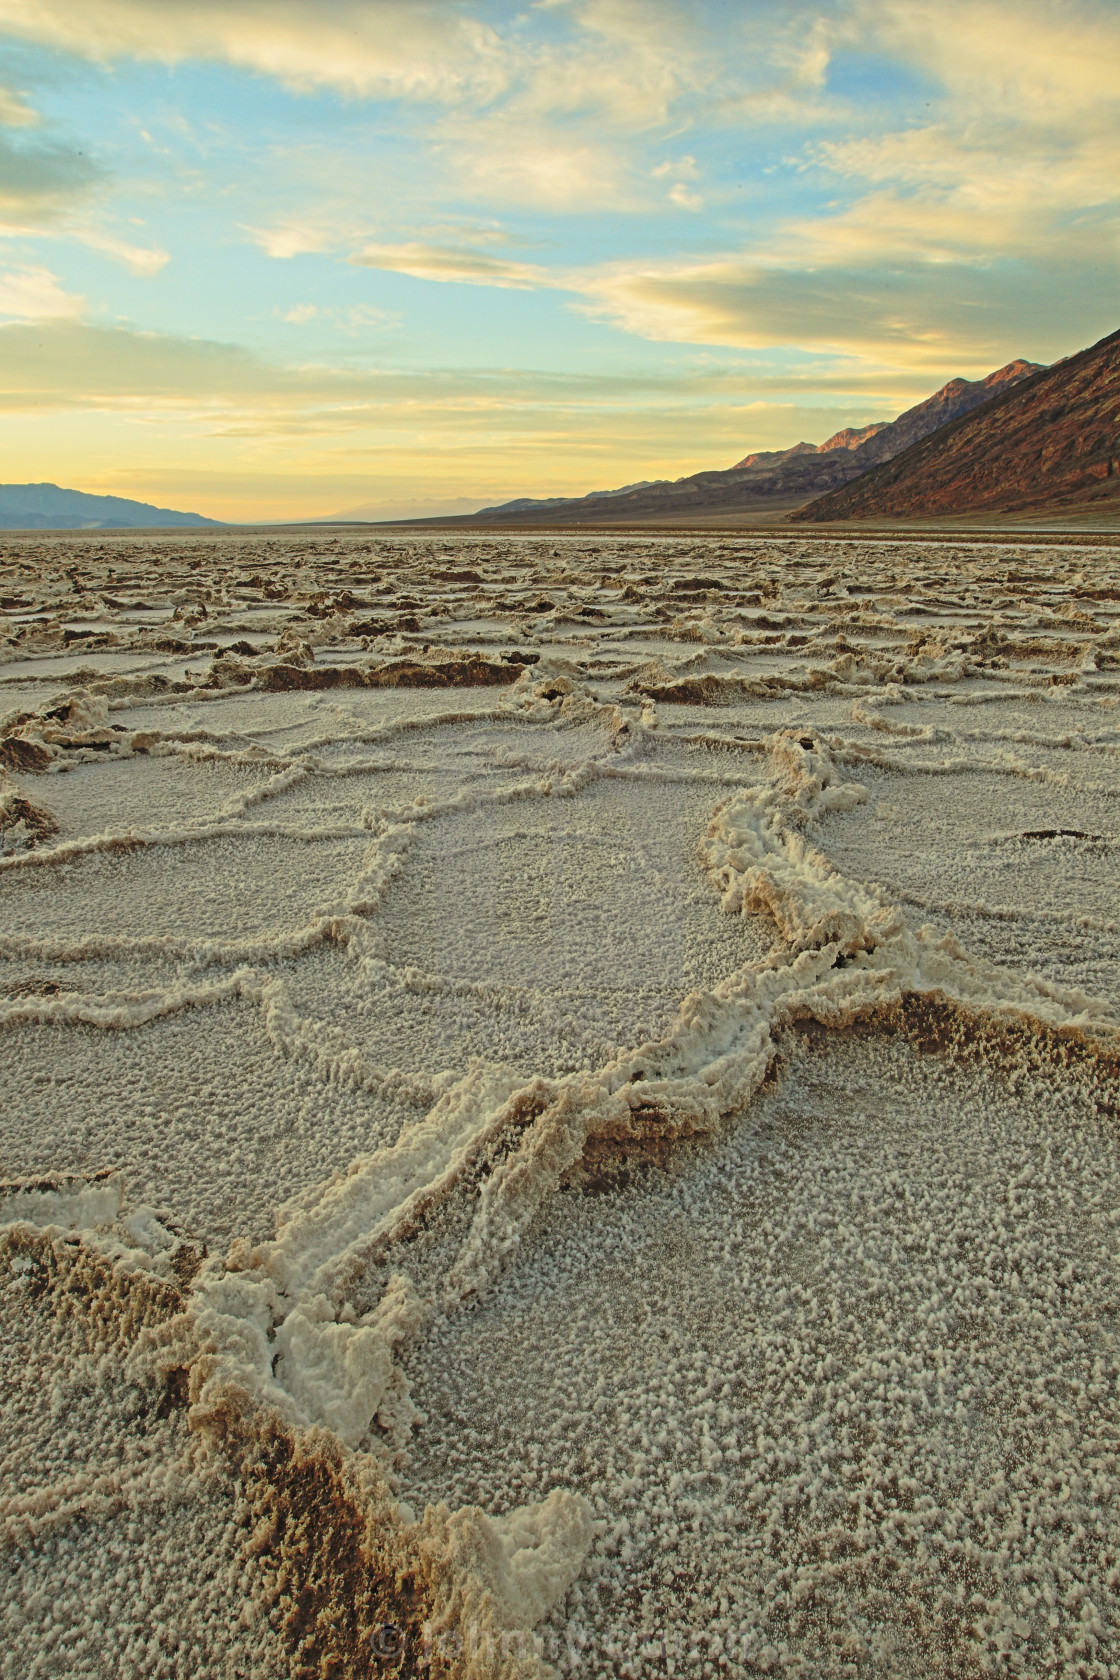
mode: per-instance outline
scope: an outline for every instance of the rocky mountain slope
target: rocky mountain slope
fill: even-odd
[[[1036,372],[1040,364],[1017,360],[979,380],[953,379],[926,400],[901,414],[895,421],[837,433],[820,447],[802,442],[785,451],[750,454],[731,469],[707,471],[675,481],[658,481],[611,493],[597,493],[581,498],[535,501],[525,499],[485,509],[471,517],[454,523],[509,524],[627,523],[693,516],[757,514],[762,517],[790,510],[850,482],[942,426],[982,404]]]
[[[1120,508],[1120,330],[1091,347],[1004,390],[985,405],[921,440],[855,482],[834,490],[793,516],[811,522],[878,518],[893,519],[942,517],[971,513],[1059,510],[1099,503]]]
[[[0,484],[0,529],[42,529],[65,530],[201,526],[212,526],[221,523],[190,512],[179,512],[121,497],[96,495],[63,488],[51,483]]]
[[[782,451],[759,451],[747,455],[730,470],[739,471],[758,465],[771,465],[790,459],[799,454],[809,454],[822,455],[838,449],[854,450],[867,440],[885,429],[890,422],[876,422],[862,428],[845,428],[818,446],[802,441]]]

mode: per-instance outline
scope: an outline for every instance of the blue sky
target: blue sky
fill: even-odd
[[[0,0],[0,419],[8,480],[48,479],[238,518],[314,517],[361,507],[375,516],[461,508],[515,495],[571,493],[731,463],[744,453],[892,415],[955,374],[978,376],[1018,355],[1050,361],[1120,326],[1120,40],[1114,4],[988,0],[836,0],[824,5],[718,0],[545,0],[519,6],[462,0]]]

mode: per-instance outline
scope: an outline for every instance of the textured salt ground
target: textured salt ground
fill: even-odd
[[[952,918],[953,934],[976,956],[1056,986],[1072,988],[1090,998],[1104,1001],[1113,1011],[1120,1010],[1120,966],[1117,955],[1117,932],[1078,928],[1068,932],[1050,925],[1040,928],[1037,920],[996,918],[955,909]],[[915,927],[925,924],[945,925],[945,916],[914,908],[906,913],[908,922]]]
[[[199,822],[215,816],[230,801],[237,801],[261,787],[269,777],[259,766],[238,766],[214,760],[197,762],[170,756],[131,758],[98,764],[80,764],[67,773],[43,777],[36,788],[38,800],[57,819],[61,839],[150,826],[155,818],[161,826]]]
[[[794,727],[804,722],[807,728],[815,727],[807,716],[783,707],[779,713],[772,708],[765,719],[744,716],[740,709],[695,709],[695,715],[688,719],[677,715],[690,709],[673,707],[670,719],[657,730],[655,746],[649,750],[656,773],[663,774],[667,781],[694,777],[698,785],[706,780],[711,803],[737,788],[757,782],[763,758],[765,737],[774,729],[776,716],[782,717],[781,727]]]
[[[956,1071],[890,1044],[840,1039],[797,1056],[787,1081],[737,1121],[728,1144],[604,1195],[555,1198],[488,1303],[446,1324],[409,1356],[415,1390],[433,1418],[418,1437],[413,1500],[479,1497],[496,1512],[555,1485],[588,1488],[604,1505],[599,1549],[544,1629],[557,1654],[588,1646],[587,1673],[703,1672],[710,1648],[684,1662],[697,1623],[721,1632],[742,1672],[972,1675],[987,1660],[1009,1672],[1104,1676],[1115,1649],[1112,1366],[1103,1214],[1119,1206],[1111,1148],[1069,1071],[1025,1078],[1015,1099],[979,1063]],[[1014,755],[1023,768],[1070,774],[1064,787],[982,772],[938,777],[844,760],[844,777],[866,781],[873,803],[825,820],[818,840],[848,874],[883,879],[944,906],[966,860],[1014,889],[1033,922],[905,904],[907,919],[944,924],[974,953],[1117,997],[1112,935],[1037,922],[1038,905],[1101,902],[1115,873],[1111,850],[1081,854],[1077,842],[1040,842],[1045,858],[989,845],[1010,796],[1030,826],[1072,826],[1073,801],[1089,796],[1115,830],[1114,799],[1078,794],[1077,783],[1116,780],[1116,755],[1000,736],[1113,730],[1117,695],[1103,643],[1100,673],[1076,677],[1062,652],[1051,686],[1046,658],[919,687],[871,681],[860,704],[889,723],[950,731],[952,741],[915,742],[860,722],[850,691],[663,706],[640,751],[617,751],[612,722],[527,722],[502,689],[206,694],[112,707],[113,724],[214,737],[191,758],[116,760],[19,782],[29,798],[60,801],[66,835],[136,821],[197,821],[268,777],[272,766],[212,764],[205,753],[260,745],[288,760],[311,748],[329,763],[374,757],[396,768],[354,778],[312,776],[245,813],[263,824],[357,822],[371,806],[486,792],[591,758],[625,773],[560,797],[487,805],[407,826],[397,875],[356,941],[258,964],[309,1020],[310,1046],[356,1045],[376,1067],[417,1075],[417,1093],[480,1055],[529,1075],[601,1066],[617,1046],[663,1032],[685,987],[713,982],[768,949],[773,931],[721,913],[694,853],[715,802],[767,774],[763,752],[701,739],[795,728],[910,761]],[[417,635],[337,648],[296,604],[265,612],[274,633],[290,617],[326,664],[414,656],[425,643],[496,650],[532,644],[577,663],[601,700],[620,700],[642,651],[683,676],[709,670],[802,677],[836,658],[836,635],[895,660],[919,617],[977,627],[1008,616],[1008,552],[786,543],[710,546],[569,538],[484,545],[454,538],[443,563],[476,565],[488,582]],[[260,1004],[240,998],[122,1031],[16,1023],[0,1036],[5,1173],[124,1167],[129,1205],[146,1200],[220,1251],[232,1236],[269,1237],[277,1205],[389,1141],[428,1107],[326,1079],[299,1045],[268,1038]],[[90,961],[15,956],[0,964],[0,986],[21,1007],[62,984],[92,993],[220,982],[230,965],[115,957],[112,935],[172,931],[177,939],[278,938],[356,882],[373,836],[319,877],[332,845],[230,835],[218,842],[0,873],[0,902],[33,937],[90,938]],[[698,571],[749,589],[773,578],[785,598],[764,606],[810,644],[751,649],[702,645],[745,627],[735,608],[671,598],[674,578]],[[511,622],[508,595],[553,596],[567,616],[620,564],[642,579],[638,637],[600,620],[556,630],[531,614]],[[143,1528],[123,1536],[120,1569],[154,1624],[172,1598],[144,1598],[143,1558],[167,1556],[188,1624],[205,1595],[190,1548]],[[835,575],[915,597],[936,573],[937,598],[886,631],[815,595]],[[20,1595],[42,1578],[70,1627],[85,1610],[65,1571],[100,1527],[73,1522],[64,1547],[21,1554]],[[446,597],[430,547],[384,541],[377,560],[403,596]],[[826,1536],[848,1461],[867,1490],[857,1550]],[[820,1382],[850,1380],[852,1416],[818,1429],[815,1334],[838,1363]],[[51,1650],[44,1674],[81,1672],[84,1658],[51,1636],[45,1613],[17,1652]],[[1047,560],[1068,599],[1082,564],[1112,578],[1112,559],[1070,551]],[[263,563],[247,544],[183,545],[210,569]],[[168,1672],[252,1672],[236,1641]],[[284,581],[308,593],[350,581],[327,555]],[[202,636],[228,642],[247,610],[212,598]],[[117,672],[135,658],[86,650],[68,670]],[[196,1550],[223,1559],[220,1517],[205,1517]],[[1034,1547],[1025,1563],[1007,1515],[1019,1498]],[[17,690],[40,704],[69,685],[53,676]],[[208,671],[202,651],[158,668]],[[889,804],[915,814],[890,825],[873,814]],[[595,1410],[597,1385],[627,1413]],[[654,1478],[679,1458],[684,1483]],[[634,1656],[646,1634],[670,1650]]]
[[[353,744],[338,755],[316,754],[328,764],[269,797],[247,813],[251,820],[288,824],[304,830],[410,819],[412,804],[441,806],[447,800],[491,797],[512,779],[511,770],[488,765],[484,756],[464,762],[424,762],[422,753],[413,757],[411,739],[401,748],[379,742],[368,748]],[[353,771],[343,768],[347,763],[363,766]],[[393,763],[397,757],[406,759],[403,767]]]
[[[794,1050],[785,1077],[720,1144],[602,1195],[563,1194],[546,1208],[487,1301],[438,1323],[408,1358],[415,1399],[425,1413],[404,1492],[417,1508],[437,1497],[502,1511],[563,1484],[591,1497],[601,1524],[591,1561],[545,1631],[546,1649],[566,1672],[608,1677],[677,1674],[968,1675],[1003,1652],[1003,1673],[1090,1673],[1120,1639],[1120,1575],[1114,1546],[1120,1494],[1117,1285],[1120,1160],[1112,1114],[1099,1112],[1092,1084],[1025,1062],[1008,1078],[977,1061],[956,1065],[893,1040],[863,1036],[817,1037]]]
[[[266,1618],[251,1614],[236,1486],[217,1458],[201,1459],[181,1409],[165,1407],[160,1391],[128,1377],[123,1348],[107,1348],[80,1314],[60,1316],[44,1311],[36,1298],[40,1267],[6,1255],[0,1274],[0,1676],[5,1680],[53,1680],[64,1674],[118,1680],[197,1680],[283,1680],[291,1672]],[[23,1523],[18,1513],[34,1503],[40,1514]]]
[[[331,704],[323,692],[267,695],[214,692],[184,700],[163,700],[114,703],[109,720],[124,729],[158,729],[167,734],[189,735],[194,731],[206,731],[227,749],[245,745],[259,734],[262,744],[282,743],[276,750],[297,752],[305,736],[317,737],[323,730],[323,718],[331,713]],[[232,737],[227,743],[220,739],[225,735]]]
[[[474,1056],[499,1060],[524,1072],[561,1073],[602,1064],[623,1044],[639,1043],[664,1033],[687,992],[716,983],[767,952],[773,935],[759,919],[724,916],[697,863],[696,847],[718,788],[608,781],[585,789],[575,798],[515,799],[420,824],[399,876],[387,890],[367,940],[380,965],[341,963],[332,952],[311,953],[298,965],[293,983],[300,1007],[330,1023],[378,1064],[420,1072],[465,1066]]]
[[[0,1005],[6,1000],[24,1009],[34,1008],[36,999],[47,999],[61,995],[102,996],[107,993],[135,994],[155,990],[160,992],[186,984],[197,983],[203,971],[189,963],[148,952],[120,954],[108,958],[94,957],[66,944],[44,956],[33,939],[28,949],[5,953],[0,959]]]
[[[1027,685],[1016,677],[998,684],[977,675],[965,683],[932,682],[918,686],[884,684],[880,695],[870,694],[867,701],[889,727],[897,725],[941,728],[953,734],[1012,732],[1023,729],[1058,736],[1071,729],[1117,733],[1117,702],[1114,678],[1103,679],[1086,672],[1072,689],[1068,683],[1054,684],[1035,678]],[[850,699],[846,704],[852,717]]]
[[[183,659],[173,661],[153,659],[150,652],[115,652],[107,650],[87,648],[71,654],[27,654],[21,662],[21,678],[27,678],[42,684],[72,684],[93,668],[101,675],[117,676],[156,670],[169,674],[182,672]],[[196,657],[196,663],[204,657],[201,651]]]
[[[555,1076],[604,1063],[618,1050],[619,1011],[608,997],[602,1007],[575,1007],[534,987],[456,981],[453,976],[427,974],[374,961],[361,968],[340,964],[330,952],[312,952],[301,962],[291,984],[294,1003],[337,1031],[375,1065],[426,1076],[463,1069],[475,1055],[514,1069],[527,1078],[538,1072]],[[652,987],[644,993],[627,994],[624,1021],[628,1037],[648,1038],[673,1004]]]
[[[320,734],[335,714],[377,727],[389,723],[408,722],[453,712],[469,714],[493,709],[500,689],[457,689],[355,690],[266,694],[218,694],[184,708],[189,717],[197,716],[201,727],[217,730],[242,732],[250,736],[259,731],[262,739],[285,740],[284,750],[297,750],[304,733]],[[131,711],[113,712],[113,721],[132,728],[150,727],[151,712],[139,706]],[[319,664],[331,663],[329,651],[319,650]]]
[[[349,728],[369,720],[372,727],[408,725],[385,740],[413,761],[428,762],[435,768],[529,756],[543,766],[555,761],[577,764],[606,757],[617,751],[609,720],[596,718],[588,722],[574,722],[566,718],[531,723],[510,705],[506,714],[471,717],[473,708],[459,705],[465,690],[441,691],[442,705],[431,714],[419,713],[414,717],[393,707],[382,712],[339,708],[339,716]],[[353,744],[341,740],[321,752],[327,765],[338,755],[353,753]],[[476,708],[489,714],[496,710],[503,689],[491,690],[487,708]]]
[[[335,731],[340,738],[316,747],[314,756],[324,775],[347,772],[347,767],[368,758],[392,768],[394,758],[419,778],[416,792],[429,793],[434,785],[442,797],[455,790],[447,778],[501,772],[510,784],[537,775],[577,768],[588,762],[609,765],[628,761],[620,757],[612,735],[602,726],[577,729],[511,718],[464,724],[452,722],[397,731],[363,740],[359,732],[345,737],[343,727]]]
[[[265,1034],[259,1005],[228,1002],[154,1021],[138,1031],[110,1032],[87,1026],[34,1025],[0,1033],[0,1076],[6,1093],[3,1160],[4,1177],[32,1177],[65,1170],[91,1175],[113,1168],[123,1170],[129,1204],[147,1203],[167,1212],[176,1229],[220,1248],[239,1235],[258,1242],[273,1235],[276,1206],[369,1150],[394,1141],[404,1121],[417,1119],[418,1109],[401,1099],[327,1083],[306,1063],[282,1057]]]
[[[377,938],[395,966],[561,995],[572,1012],[592,1020],[602,1011],[623,1031],[632,999],[658,998],[661,1031],[682,995],[700,986],[708,987],[765,953],[772,941],[759,922],[722,916],[709,884],[701,880],[695,848],[713,802],[711,788],[597,782],[573,799],[518,800],[424,826],[400,880],[389,890],[376,923]]]
[[[48,928],[58,940],[95,940],[97,936],[192,940],[266,937],[294,933],[341,899],[375,854],[371,840],[300,839],[244,833],[126,851],[91,851],[51,864],[8,870],[0,907],[0,933],[36,936]]]
[[[5,717],[12,713],[34,710],[53,692],[53,687],[27,680],[14,680],[10,678],[0,678],[0,717]]]
[[[1120,830],[1120,805],[1110,794],[1019,777],[966,771],[946,776],[892,773],[857,765],[854,770],[870,793],[870,802],[829,819],[824,842],[828,854],[845,875],[879,884],[890,899],[914,899],[913,920],[953,928],[978,953],[1057,983],[1079,986],[1120,1004],[1120,973],[1114,924],[1120,912],[1116,883]],[[1120,760],[1106,759],[1099,766],[1113,786]]]

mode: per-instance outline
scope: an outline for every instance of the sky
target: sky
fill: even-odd
[[[979,377],[1017,356],[1052,362],[1120,327],[1120,18],[1109,0],[534,0],[0,0],[0,444],[5,482],[49,481],[242,521],[457,512],[522,495],[568,495],[733,464],[741,455],[892,417],[954,376]]]

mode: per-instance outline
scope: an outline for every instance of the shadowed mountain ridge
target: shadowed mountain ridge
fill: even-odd
[[[860,476],[946,423],[970,411],[1035,372],[1040,365],[1017,359],[980,380],[955,379],[893,421],[839,432],[819,447],[801,442],[782,452],[757,452],[730,469],[706,471],[674,481],[663,480],[577,498],[521,499],[485,509],[456,523],[512,524],[623,523],[679,516],[716,514],[773,516],[799,506]]]
[[[919,441],[855,482],[837,488],[792,516],[803,522],[950,517],[959,514],[1056,511],[1102,504],[1102,513],[1120,507],[1120,334],[1118,330],[1090,347],[998,393],[990,402]]]
[[[0,484],[0,530],[57,530],[112,529],[192,526],[215,526],[222,523],[191,512],[180,512],[121,497],[97,495],[64,488],[46,482],[29,484]]]

